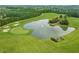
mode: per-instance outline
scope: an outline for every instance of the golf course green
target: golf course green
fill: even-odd
[[[67,18],[69,22],[69,26],[72,27],[74,27],[76,30],[72,32],[65,36],[64,35],[64,40],[58,41],[60,42],[55,42],[49,39],[47,40],[40,40],[41,38],[36,37],[31,34],[32,30],[27,30],[22,27],[27,23],[28,23],[39,20],[43,19],[47,19],[51,20],[51,19],[59,16],[60,15],[62,14],[50,13],[43,13],[39,16],[23,20],[17,21],[18,23],[19,21],[18,25],[15,26],[11,24],[15,24],[15,22],[13,22],[6,25],[10,27],[4,28],[5,25],[1,27],[3,28],[0,29],[0,52],[8,53],[11,52],[30,52],[28,53],[33,52],[37,52],[35,53],[40,52],[44,52],[44,53],[48,52],[52,53],[53,52],[62,52],[60,53],[69,52],[79,52],[79,18],[71,17],[69,17]],[[6,31],[4,32],[2,31],[6,29],[9,29],[9,31]]]

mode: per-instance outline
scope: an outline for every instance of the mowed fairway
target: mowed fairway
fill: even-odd
[[[49,13],[45,13],[41,15],[33,18],[23,20],[19,21],[17,22],[19,22],[19,26],[13,27],[12,26],[13,23],[14,25],[14,22],[7,25],[10,26],[12,27],[10,29],[9,32],[2,32],[1,30],[0,35],[0,52],[5,52],[3,53],[12,52],[51,52],[49,53],[56,52],[79,52],[79,18],[69,17],[68,16],[69,23],[70,21],[70,26],[74,27],[77,29],[75,31],[69,34],[64,37],[64,40],[62,40],[58,42],[51,41],[50,39],[48,40],[43,40],[34,36],[31,35],[31,30],[26,30],[23,28],[24,24],[34,21],[40,20],[43,19],[49,19],[49,20],[56,17],[60,15],[61,14]]]

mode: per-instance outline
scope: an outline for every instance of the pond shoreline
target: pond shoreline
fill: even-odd
[[[40,38],[48,39],[52,37],[56,39],[57,39],[64,36],[65,35],[69,34],[70,33],[76,29],[72,27],[68,27],[67,31],[61,30],[63,29],[59,26],[50,26],[48,23],[48,19],[42,19],[44,20],[40,20],[29,23],[25,24],[24,27],[26,29],[32,29],[33,30],[32,35]]]

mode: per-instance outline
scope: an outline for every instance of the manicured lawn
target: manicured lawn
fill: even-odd
[[[10,25],[15,23],[12,23],[8,24],[11,28],[10,27],[10,31],[5,33],[6,32],[0,32],[0,52],[79,52],[79,28],[78,30],[79,26],[79,18],[69,17],[68,16],[69,23],[70,21],[70,26],[77,28],[75,31],[69,34],[64,37],[64,40],[61,41],[56,43],[56,42],[49,40],[51,39],[47,40],[43,40],[32,35],[31,36],[31,32],[30,34],[26,34],[30,31],[28,30],[24,30],[23,28],[24,24],[34,21],[44,19],[49,19],[49,20],[60,15],[61,14],[49,13],[45,13],[41,15],[40,16],[28,19],[22,20],[24,21],[19,21],[20,25],[19,23],[19,26],[16,26],[14,27]]]
[[[26,34],[30,33],[30,30],[26,30],[21,27],[16,27],[12,29],[11,28],[10,33],[17,34]]]

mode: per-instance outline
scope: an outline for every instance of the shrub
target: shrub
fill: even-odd
[[[49,23],[57,23],[59,21],[58,16],[57,18],[50,20],[49,19]]]
[[[60,15],[59,18],[62,18],[64,16]]]
[[[64,25],[69,25],[68,19],[67,21],[66,19],[59,22],[61,23],[59,24]]]

